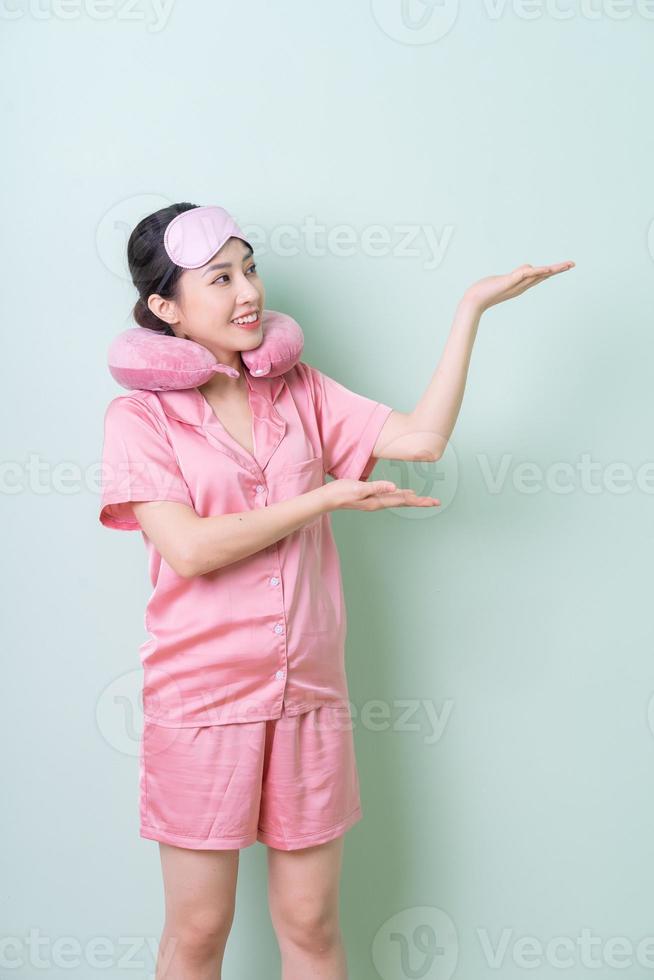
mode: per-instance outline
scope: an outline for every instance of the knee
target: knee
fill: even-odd
[[[319,953],[330,952],[341,940],[337,911],[319,906],[310,900],[304,902],[296,902],[292,908],[285,909],[272,920],[279,940],[310,952]]]
[[[186,912],[166,921],[166,930],[168,941],[172,941],[179,953],[187,959],[196,957],[202,959],[221,951],[224,947],[231,928],[234,912],[234,908],[221,911],[210,909],[198,909]]]

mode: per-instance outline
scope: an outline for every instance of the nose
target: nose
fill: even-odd
[[[244,277],[240,285],[239,294],[239,301],[246,303],[247,302],[257,302],[259,295],[259,291],[253,283]]]
[[[238,306],[245,307],[259,307],[259,293],[252,291],[245,292],[240,293],[237,302]]]

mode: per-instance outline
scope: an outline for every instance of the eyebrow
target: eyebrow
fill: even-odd
[[[203,276],[212,271],[219,269],[227,268],[231,268],[233,263],[227,262],[221,263],[214,264],[206,269],[204,273],[202,274]],[[246,252],[242,258],[243,262],[250,258],[254,254],[252,249],[250,248]]]

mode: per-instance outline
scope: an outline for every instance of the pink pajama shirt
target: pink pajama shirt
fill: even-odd
[[[288,849],[328,840],[361,817],[345,669],[346,612],[339,559],[328,514],[318,516],[270,546],[229,565],[185,580],[163,560],[134,517],[131,500],[170,500],[186,504],[203,517],[265,507],[323,485],[324,477],[368,479],[376,462],[371,450],[393,408],[349,390],[302,360],[278,379],[255,378],[244,368],[253,423],[254,454],[250,454],[227,432],[198,388],[165,392],[133,391],[114,398],[106,410],[102,466],[103,482],[100,521],[109,528],[141,531],[148,554],[152,592],[144,615],[148,639],[138,648],[144,672],[143,703],[145,726],[141,742],[141,836],[189,847],[242,847],[257,839]]]

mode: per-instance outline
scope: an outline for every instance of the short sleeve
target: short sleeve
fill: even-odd
[[[305,364],[311,384],[312,394],[322,446],[325,471],[337,479],[367,480],[378,460],[371,452],[386,421],[393,410],[389,405],[354,392],[312,366]]]
[[[101,502],[99,520],[104,526],[121,530],[142,530],[131,508],[131,501],[168,500],[193,506],[189,489],[181,473],[172,447],[161,423],[142,400],[131,395],[116,397],[108,406],[105,415],[101,475]]]

